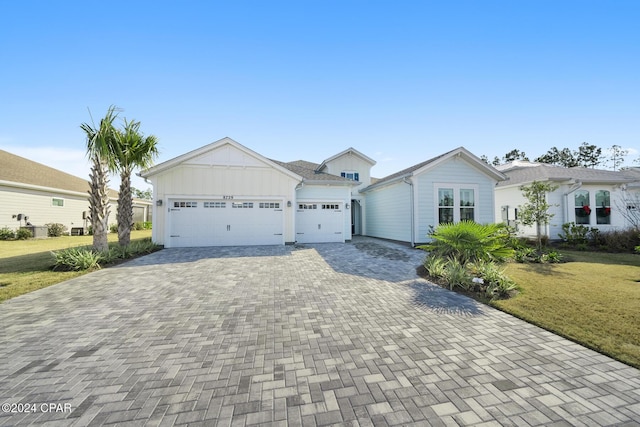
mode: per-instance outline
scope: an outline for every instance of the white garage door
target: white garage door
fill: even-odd
[[[342,207],[342,203],[332,202],[315,202],[311,203],[298,203],[296,215],[296,240],[301,243],[344,242],[344,219]]]
[[[253,200],[236,198],[232,200],[200,200],[178,199],[169,201],[168,223],[169,231],[168,247],[227,246],[284,244],[283,230],[284,222],[282,201]]]

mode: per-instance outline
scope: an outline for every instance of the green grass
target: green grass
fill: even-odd
[[[555,264],[509,264],[505,273],[520,285],[521,293],[513,299],[492,302],[495,307],[640,369],[640,256],[631,254],[617,254],[569,251],[563,251],[567,263]]]
[[[79,272],[51,271],[54,261],[51,251],[92,244],[92,236],[62,236],[53,238],[12,241],[0,241],[0,303],[8,299],[30,292],[85,274],[87,272]],[[139,231],[132,231],[131,237],[133,241],[151,237],[151,230],[143,230]],[[109,242],[117,242],[117,234],[110,233]]]

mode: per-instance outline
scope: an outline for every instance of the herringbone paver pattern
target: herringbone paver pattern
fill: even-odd
[[[0,413],[0,425],[129,425],[314,426],[337,425],[365,426],[408,425],[433,426],[548,426],[638,425],[640,417],[640,372],[510,316],[429,284],[414,273],[424,253],[391,243],[363,238],[350,243],[279,247],[181,249],[165,250],[114,268],[103,270],[5,302],[0,309],[0,403],[34,404],[30,413]],[[42,403],[61,405],[51,409]]]

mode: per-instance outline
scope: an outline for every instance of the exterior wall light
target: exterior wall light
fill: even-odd
[[[350,204],[348,203],[346,203],[345,206],[346,209],[350,209]]]
[[[292,206],[292,202],[291,201],[287,201],[287,207],[291,207]]]
[[[163,201],[164,200],[160,199],[156,201],[156,206],[161,206],[163,205]]]

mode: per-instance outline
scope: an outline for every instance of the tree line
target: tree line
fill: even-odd
[[[158,154],[157,143],[157,137],[152,135],[144,136],[140,129],[140,121],[124,119],[121,127],[117,127],[115,123],[119,113],[115,106],[111,106],[99,125],[84,123],[79,127],[86,133],[87,149],[87,154],[91,162],[89,201],[89,217],[93,232],[93,248],[98,251],[108,251],[108,243],[107,236],[109,231],[108,220],[110,212],[110,205],[108,191],[109,173],[119,173],[121,179],[116,216],[118,228],[118,241],[121,246],[129,245],[131,231],[133,224],[133,198],[131,182],[131,176],[135,168],[148,168]]]
[[[572,150],[568,148],[557,149],[557,147],[553,147],[544,154],[532,160],[536,162],[550,164],[566,167],[584,167],[588,168],[605,167],[610,167],[614,170],[618,170],[624,162],[625,158],[629,153],[629,150],[625,149],[618,145],[614,145],[606,150],[593,144],[583,142],[577,150]],[[485,154],[480,157],[485,163],[496,166],[518,160],[531,161],[525,152],[518,149],[513,149],[500,158],[496,156],[491,161]],[[640,157],[634,161],[640,164]]]

